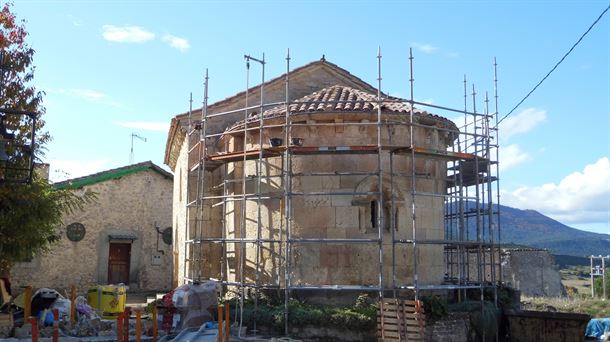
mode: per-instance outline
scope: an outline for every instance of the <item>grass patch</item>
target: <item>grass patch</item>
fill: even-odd
[[[575,297],[522,297],[521,304],[523,310],[544,311],[578,313],[588,314],[596,318],[610,317],[610,301],[597,298]]]

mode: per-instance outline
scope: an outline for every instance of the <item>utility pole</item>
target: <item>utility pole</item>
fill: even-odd
[[[606,256],[598,255],[600,256],[596,256],[590,255],[590,265],[591,269],[590,274],[591,290],[591,294],[594,299],[595,295],[595,284],[594,280],[596,276],[602,276],[602,286],[603,300],[606,300],[607,294],[606,284],[605,265],[605,259],[610,257],[610,255]],[[596,258],[597,259],[601,260],[601,268],[599,264],[595,265],[594,266]]]

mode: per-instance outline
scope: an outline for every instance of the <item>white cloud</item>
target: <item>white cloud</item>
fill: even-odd
[[[80,97],[89,100],[94,101],[98,101],[106,97],[106,95],[105,94],[98,91],[87,89],[68,89],[64,90],[60,90],[60,92],[62,91],[70,95]]]
[[[459,56],[460,55],[456,52],[442,49],[436,46],[427,43],[423,43],[413,42],[410,44],[417,50],[426,54],[439,54],[445,57],[451,58],[455,58]]]
[[[57,182],[88,175],[102,171],[107,168],[108,160],[93,160],[89,161],[73,160],[65,160],[55,159],[49,161],[50,167],[50,180],[53,182]]]
[[[502,122],[500,124],[499,129],[500,139],[507,140],[512,136],[528,132],[538,125],[546,120],[546,112],[547,111],[535,108],[527,108],[516,115],[510,116]]]
[[[111,99],[107,94],[94,90],[89,89],[73,88],[67,89],[48,89],[47,92],[52,93],[57,93],[79,98],[91,102],[116,107],[122,107],[121,104]]]
[[[142,130],[165,132],[169,131],[169,123],[165,122],[114,122],[114,124],[122,127],[131,128]]]
[[[559,184],[551,183],[533,187],[522,187],[512,191],[502,192],[502,202],[507,205],[519,208],[537,210],[559,221],[566,223],[610,223],[610,162],[608,157],[602,157],[597,162],[585,166],[583,170],[572,173],[561,180]]]
[[[162,37],[162,41],[167,43],[172,47],[184,52],[190,48],[190,46],[189,42],[185,38],[181,38],[170,34],[166,34]]]
[[[434,46],[430,44],[424,43],[413,42],[412,45],[414,48],[424,53],[428,54],[432,54],[439,51],[439,48]]]
[[[131,43],[143,43],[147,41],[153,40],[155,38],[155,34],[139,26],[131,26],[127,25],[119,27],[112,25],[103,25],[103,31],[102,35],[105,40],[116,42]]]
[[[526,152],[522,150],[519,145],[515,144],[511,144],[500,148],[500,170],[503,171],[516,166],[530,159],[530,155]]]

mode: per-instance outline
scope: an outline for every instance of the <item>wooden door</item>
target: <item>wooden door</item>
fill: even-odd
[[[110,243],[109,252],[108,277],[108,284],[116,284],[123,283],[127,285],[129,284],[129,269],[130,263],[131,243]]]

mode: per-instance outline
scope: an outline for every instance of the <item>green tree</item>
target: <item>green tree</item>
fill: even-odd
[[[86,204],[95,200],[95,194],[89,192],[80,196],[69,190],[57,190],[45,179],[35,174],[30,184],[14,183],[0,180],[0,274],[7,274],[14,263],[48,250],[53,242],[57,241],[60,237],[58,228],[61,223],[62,214],[81,209]],[[4,115],[4,124],[14,136],[13,144],[6,149],[11,167],[27,167],[30,156],[38,162],[43,154],[45,144],[49,141],[50,135],[44,131],[44,121],[42,117],[45,112],[42,102],[43,93],[37,90],[32,83],[34,75],[33,57],[34,51],[26,42],[27,33],[24,20],[18,22],[11,10],[12,3],[5,3],[0,10],[0,49],[3,57],[1,62],[2,70],[0,81],[0,108],[16,111],[36,112],[36,143],[32,146],[30,138],[32,127],[32,118],[20,115]],[[0,172],[0,176],[9,176],[10,170],[6,165]],[[30,142],[26,149],[14,146],[24,145]]]

